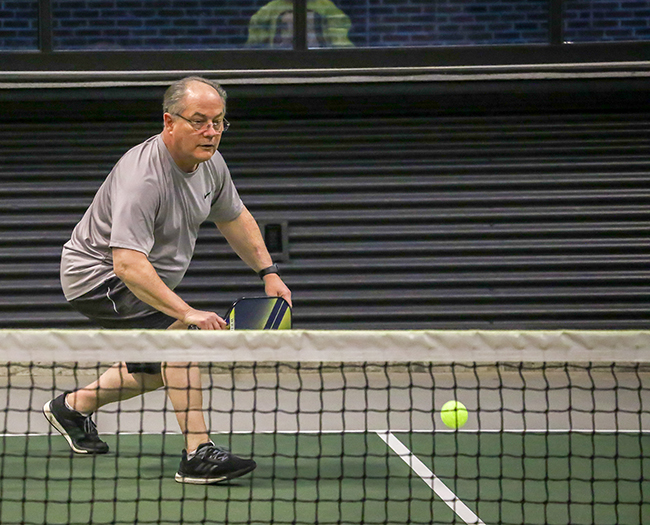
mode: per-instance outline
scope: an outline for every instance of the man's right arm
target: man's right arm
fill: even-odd
[[[215,313],[193,309],[184,301],[161,280],[154,268],[143,253],[133,250],[121,248],[113,248],[112,251],[114,272],[139,299],[160,311],[188,325],[195,325],[204,330],[226,329],[226,322]]]

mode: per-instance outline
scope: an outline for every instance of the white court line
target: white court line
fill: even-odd
[[[377,434],[425,483],[467,524],[476,524],[485,525],[483,521],[470,509],[419,459],[396,437],[390,432],[377,432]]]

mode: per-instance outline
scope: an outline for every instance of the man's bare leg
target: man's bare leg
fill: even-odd
[[[162,377],[185,439],[186,449],[183,453],[178,471],[175,476],[175,480],[182,483],[199,484],[215,483],[238,477],[248,473],[256,468],[256,463],[251,459],[243,459],[211,444],[203,412],[203,400],[200,371],[197,363],[164,363],[162,367]],[[171,326],[170,329],[187,329],[186,325],[179,322]]]
[[[66,396],[66,403],[73,409],[83,414],[93,413],[106,404],[129,399],[160,388],[164,385],[161,374],[129,373],[124,363],[119,363],[110,368],[105,372],[94,382],[83,388],[71,393]]]
[[[161,373],[153,374],[138,373],[134,374],[129,373],[124,363],[119,363],[110,368],[91,384],[74,392],[62,394],[46,403],[43,408],[44,414],[52,426],[64,436],[73,450],[78,453],[85,454],[106,454],[109,450],[108,445],[100,439],[90,414],[105,404],[130,398],[161,387],[163,383]]]
[[[108,369],[97,380],[85,387],[67,394],[65,401],[69,407],[85,415],[91,414],[107,404],[132,398],[165,386],[171,403],[175,411],[179,425],[184,436],[186,449],[191,454],[200,444],[209,442],[210,440],[203,412],[203,400],[200,370],[196,363],[167,363],[162,365],[161,374],[129,373],[125,363],[119,363]],[[186,325],[180,322],[175,322],[168,329],[187,329]]]
[[[178,422],[185,439],[185,447],[188,453],[195,451],[199,445],[210,441],[203,411],[203,397],[200,370],[196,363],[180,363],[165,363],[162,367],[162,379],[166,387],[168,397],[175,411]],[[186,325],[177,320],[169,329],[187,329]]]
[[[175,411],[178,422],[185,439],[185,447],[188,453],[193,452],[199,445],[210,441],[203,411],[203,400],[201,380],[199,366],[195,363],[164,363],[162,369],[162,377],[166,387],[167,394]]]
[[[68,394],[65,400],[70,407],[83,414],[91,414],[106,404],[129,399],[166,385],[168,397],[174,408],[178,422],[185,439],[186,450],[191,453],[202,443],[210,441],[203,413],[203,401],[200,371],[197,363],[167,363],[162,366],[162,374],[129,373],[124,362],[110,368],[96,381],[83,388]],[[175,322],[168,329],[187,329],[186,325],[180,322]]]

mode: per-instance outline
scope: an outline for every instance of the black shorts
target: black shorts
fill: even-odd
[[[68,302],[73,308],[96,323],[103,328],[110,329],[166,329],[174,323],[175,319],[155,309],[137,298],[119,278],[115,276],[105,281],[92,290]],[[161,372],[160,363],[126,363],[128,371],[132,373],[142,373],[157,374]]]

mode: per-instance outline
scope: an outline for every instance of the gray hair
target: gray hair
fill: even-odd
[[[180,113],[184,110],[183,103],[185,97],[191,84],[195,82],[200,82],[208,85],[218,92],[222,99],[225,107],[227,95],[225,89],[218,83],[199,76],[189,76],[175,82],[166,90],[163,101],[163,111],[166,113]]]

